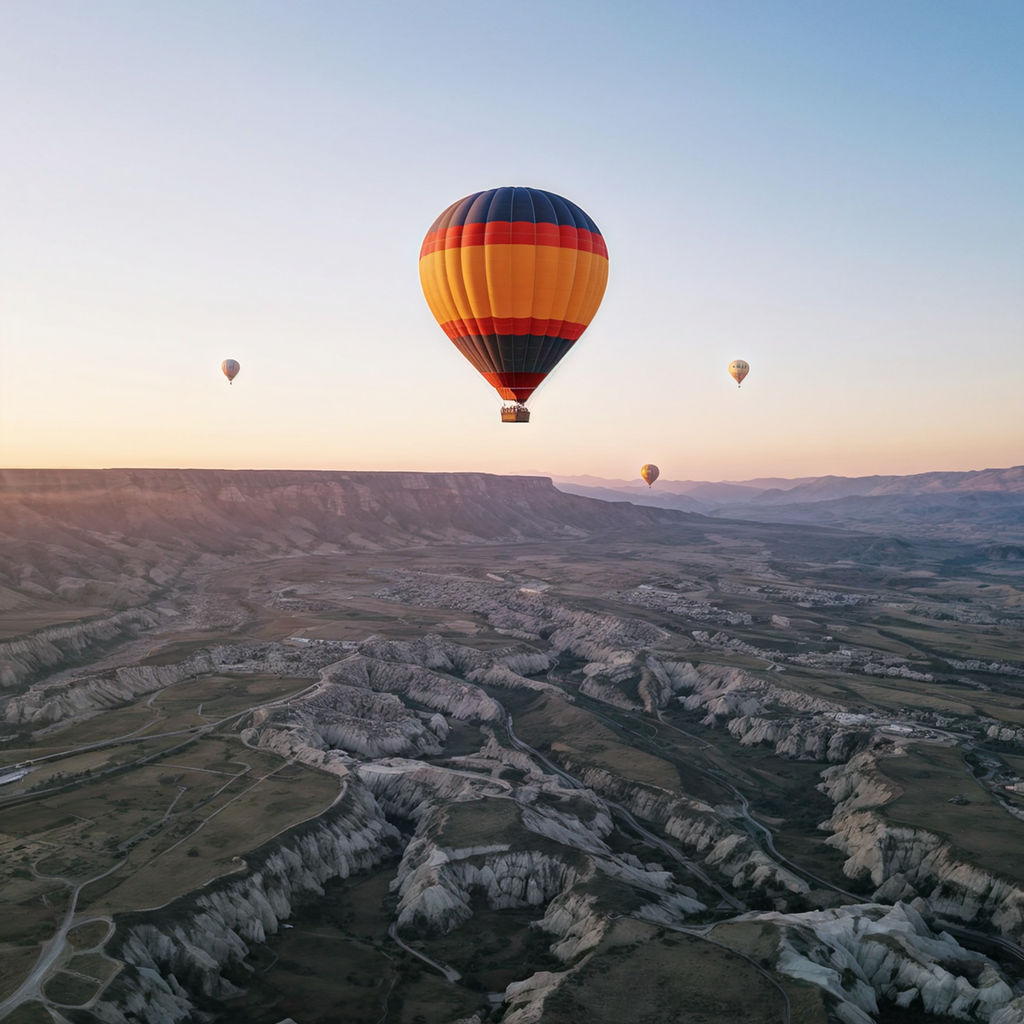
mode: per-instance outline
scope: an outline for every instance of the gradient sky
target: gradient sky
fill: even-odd
[[[316,0],[2,0],[0,17],[0,465],[475,470],[631,477],[648,460],[674,480],[980,469],[1024,463],[1024,8],[1018,0],[869,0],[492,3],[487,0],[369,3]],[[529,426],[500,424],[498,398],[441,333],[423,299],[416,272],[420,241],[436,215],[465,193],[503,185],[532,185],[566,195],[594,217],[609,245],[610,285],[592,326],[532,399]],[[747,358],[753,370],[740,391],[725,373],[730,359]],[[225,356],[243,365],[231,388],[218,371]]]

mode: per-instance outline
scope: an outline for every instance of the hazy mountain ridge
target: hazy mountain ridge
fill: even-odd
[[[823,477],[792,480],[781,486],[779,481],[724,482],[720,483],[661,480],[651,489],[637,482],[555,477],[557,486],[571,493],[607,501],[627,500],[637,505],[662,507],[706,515],[762,521],[831,525],[877,533],[902,533],[919,536],[931,535],[971,541],[1024,542],[1024,465],[1008,468],[961,472],[935,472],[905,476]]]
[[[987,492],[1012,493],[1024,493],[1024,465],[1007,468],[957,472],[940,471],[908,475],[876,475],[861,477],[844,477],[831,475],[794,482],[794,486],[768,488],[760,494],[758,500],[791,502],[798,501],[830,500],[854,496],[912,495]]]
[[[756,496],[765,501],[828,500],[856,495],[871,496],[890,494],[911,494],[986,491],[1024,493],[1024,465],[969,471],[935,471],[917,474],[850,477],[831,475],[796,478],[763,478],[745,481],[702,481],[659,479],[654,488],[694,496],[710,502],[726,502],[731,495],[737,499]],[[592,476],[567,476],[551,474],[556,483],[582,487],[606,488],[617,491],[634,489],[642,493],[645,485],[639,480],[606,479]]]

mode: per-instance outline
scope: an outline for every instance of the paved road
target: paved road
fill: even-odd
[[[56,932],[43,946],[36,963],[17,990],[0,1003],[0,1021],[20,1004],[31,999],[42,999],[41,988],[45,977],[64,951],[67,933],[72,925],[79,895],[85,887],[107,876],[123,866],[123,861],[119,858],[111,867],[73,887],[69,879],[55,878],[73,889],[67,910]],[[120,771],[164,757],[191,743],[198,735],[202,735],[246,714],[256,707],[224,717],[215,722],[195,728],[166,733],[161,736],[187,736],[183,743],[141,758],[129,765],[117,766],[103,773],[95,773],[91,778],[75,780],[55,788],[22,795],[8,804],[18,803],[94,781],[105,774]],[[319,684],[314,683],[289,696],[256,706],[262,708],[278,706],[314,688]],[[121,738],[76,748],[77,751],[122,743],[139,742],[133,739]],[[163,824],[171,816],[174,806],[185,790],[179,786],[179,791],[159,824]],[[222,809],[209,814],[204,822]],[[279,768],[266,774],[274,774]],[[282,768],[293,762],[289,760]]]
[[[17,990],[0,1003],[0,1021],[22,1003],[28,1000],[41,998],[40,988],[45,976],[64,951],[67,933],[70,929],[77,905],[78,898],[83,888],[105,877],[121,867],[122,863],[119,859],[110,867],[101,873],[73,887],[67,910],[56,932],[44,945],[36,963]],[[70,885],[67,879],[56,879]]]

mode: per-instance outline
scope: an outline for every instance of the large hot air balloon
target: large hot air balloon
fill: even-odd
[[[607,280],[608,260],[604,240],[594,221],[577,205],[554,193],[527,187],[502,187],[469,195],[448,207],[429,228],[421,248],[419,266],[421,284],[428,306],[447,336],[506,402],[500,414],[503,422],[529,422],[529,412],[524,403],[579,338],[600,306]]]
[[[728,371],[740,387],[743,380],[749,372],[749,364],[743,360],[734,360],[729,364]]]
[[[646,464],[641,467],[640,474],[643,480],[651,487],[656,480],[660,476],[660,471],[657,465],[651,464]]]
[[[229,384],[232,383],[234,378],[238,373],[240,369],[240,365],[235,359],[225,359],[221,365],[222,373],[227,377]]]

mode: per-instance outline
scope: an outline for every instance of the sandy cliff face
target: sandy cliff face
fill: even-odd
[[[1024,746],[1024,729],[1014,728],[1003,725],[990,725],[986,731],[986,736],[991,740],[1001,743],[1011,744],[1017,746]]]
[[[3,719],[13,724],[30,724],[34,726],[57,722],[76,716],[83,716],[128,703],[147,693],[154,692],[175,682],[216,671],[222,662],[217,650],[200,653],[180,663],[166,666],[129,666],[96,676],[89,676],[63,684],[39,683],[20,696],[10,699],[4,709]]]
[[[398,694],[458,718],[492,720],[500,715],[499,705],[478,686],[446,674],[457,670],[480,682],[513,688],[553,689],[550,685],[525,678],[508,666],[515,665],[530,671],[540,671],[551,662],[549,658],[511,648],[484,654],[431,635],[409,645],[371,639],[362,644],[347,642],[319,642],[299,648],[279,643],[222,644],[208,648],[180,662],[164,666],[132,665],[67,679],[41,680],[19,695],[11,695],[3,706],[2,719],[13,724],[45,725],[123,705],[175,682],[219,671],[244,672],[269,672],[297,678],[320,676],[323,685],[319,693],[291,707],[326,724],[346,716],[353,725],[352,741],[359,750],[355,720],[360,717],[353,705],[347,714],[338,706],[331,710],[330,686],[337,684]],[[279,716],[264,716],[260,723],[275,723],[284,729],[284,712]],[[381,749],[380,754],[404,752],[398,747]],[[372,731],[370,716],[363,715],[368,736]],[[291,718],[293,728],[300,715]],[[344,746],[340,739],[331,745]]]
[[[325,666],[351,653],[351,648],[345,644],[329,642],[310,646],[301,650],[282,644],[269,643],[221,644],[199,651],[182,661],[167,665],[129,665],[94,674],[85,673],[69,678],[45,679],[33,684],[22,694],[8,698],[3,713],[3,720],[15,724],[44,725],[75,717],[82,717],[134,701],[139,697],[188,678],[221,671],[244,672],[270,672],[298,678],[316,676]]]
[[[448,723],[443,716],[412,712],[395,696],[340,684],[322,682],[314,691],[288,705],[257,710],[244,720],[242,735],[245,742],[274,750],[286,758],[302,747],[324,750],[340,750],[363,757],[385,757],[395,754],[439,754]]]
[[[430,839],[418,837],[407,846],[398,877],[399,904],[397,924],[401,930],[414,934],[449,932],[472,916],[471,897],[475,893],[482,895],[491,909],[541,907],[571,888],[580,876],[567,859],[533,850],[514,850],[503,844],[463,848],[439,848]]]

